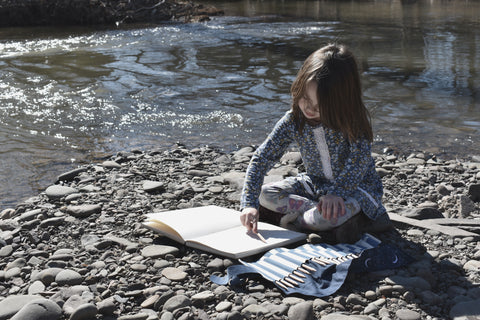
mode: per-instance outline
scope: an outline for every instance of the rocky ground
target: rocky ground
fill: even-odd
[[[396,230],[377,235],[382,241],[393,243],[415,258],[415,262],[404,268],[365,274],[350,274],[342,288],[331,297],[317,298],[301,296],[286,296],[269,282],[253,277],[240,287],[220,286],[209,281],[210,274],[223,275],[226,267],[238,262],[184,247],[141,226],[145,213],[212,204],[238,209],[240,188],[253,148],[248,147],[226,154],[207,147],[191,149],[178,145],[168,150],[122,152],[100,163],[85,166],[63,174],[42,193],[0,213],[0,319],[123,319],[406,319],[480,319],[480,242],[477,236],[457,237],[431,230],[396,224]],[[420,153],[405,157],[385,149],[385,153],[375,155],[378,169],[384,181],[386,205],[390,211],[419,219],[445,217],[470,219],[473,224],[480,216],[480,162],[444,161],[432,155]],[[297,153],[290,152],[266,179],[277,179],[297,173],[302,167]],[[471,231],[479,231],[477,226],[470,224]]]

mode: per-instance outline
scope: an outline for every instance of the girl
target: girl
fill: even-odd
[[[291,87],[292,102],[291,109],[276,124],[273,130],[254,154],[248,167],[241,198],[241,222],[250,231],[257,232],[257,222],[259,218],[259,207],[265,212],[276,215],[277,221],[284,227],[303,230],[321,231],[332,230],[362,212],[372,220],[382,217],[389,219],[381,202],[383,191],[382,183],[375,170],[374,160],[371,156],[371,144],[373,137],[369,114],[362,100],[359,74],[355,58],[344,45],[328,45],[311,54],[305,61]],[[297,144],[302,157],[306,172],[294,177],[289,177],[282,181],[262,186],[264,176],[281,157],[293,141]]]

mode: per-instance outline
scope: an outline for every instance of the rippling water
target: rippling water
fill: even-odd
[[[227,15],[202,24],[168,24],[152,26],[138,25],[115,30],[84,28],[0,28],[0,209],[10,206],[53,183],[57,175],[80,164],[99,160],[104,156],[123,149],[159,147],[165,148],[179,141],[189,146],[210,145],[229,151],[239,146],[260,143],[276,121],[289,107],[289,87],[300,65],[309,53],[328,42],[336,41],[348,44],[356,54],[363,70],[362,77],[366,102],[372,111],[377,150],[390,146],[405,152],[425,150],[451,157],[467,158],[479,154],[480,118],[480,3],[457,1],[433,3],[419,2],[404,4],[398,1],[373,2],[269,1],[253,2],[245,0],[232,3],[216,2],[216,6],[225,9]]]

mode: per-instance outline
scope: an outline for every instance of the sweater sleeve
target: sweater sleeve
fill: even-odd
[[[333,194],[345,198],[351,195],[359,186],[363,180],[366,173],[370,166],[372,161],[371,154],[371,146],[368,140],[364,139],[360,139],[354,143],[350,143],[350,150],[343,169],[334,179],[334,183],[326,190],[328,194]]]
[[[258,201],[265,175],[282,156],[285,152],[293,140],[294,123],[291,113],[287,112],[276,124],[274,128],[263,143],[259,146],[252,157],[252,158],[247,169],[241,197],[241,201],[240,205],[241,209],[248,207],[259,208],[259,199]]]

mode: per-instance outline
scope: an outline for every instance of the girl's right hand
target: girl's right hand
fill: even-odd
[[[252,231],[255,233],[259,232],[258,231],[257,226],[258,228],[258,223],[259,213],[257,209],[248,207],[242,210],[240,217],[241,223],[246,227],[248,231]]]
[[[323,218],[334,223],[337,221],[338,217],[345,215],[346,211],[345,210],[345,206],[343,198],[333,195],[326,195],[321,197],[317,207],[320,212],[322,212]]]

